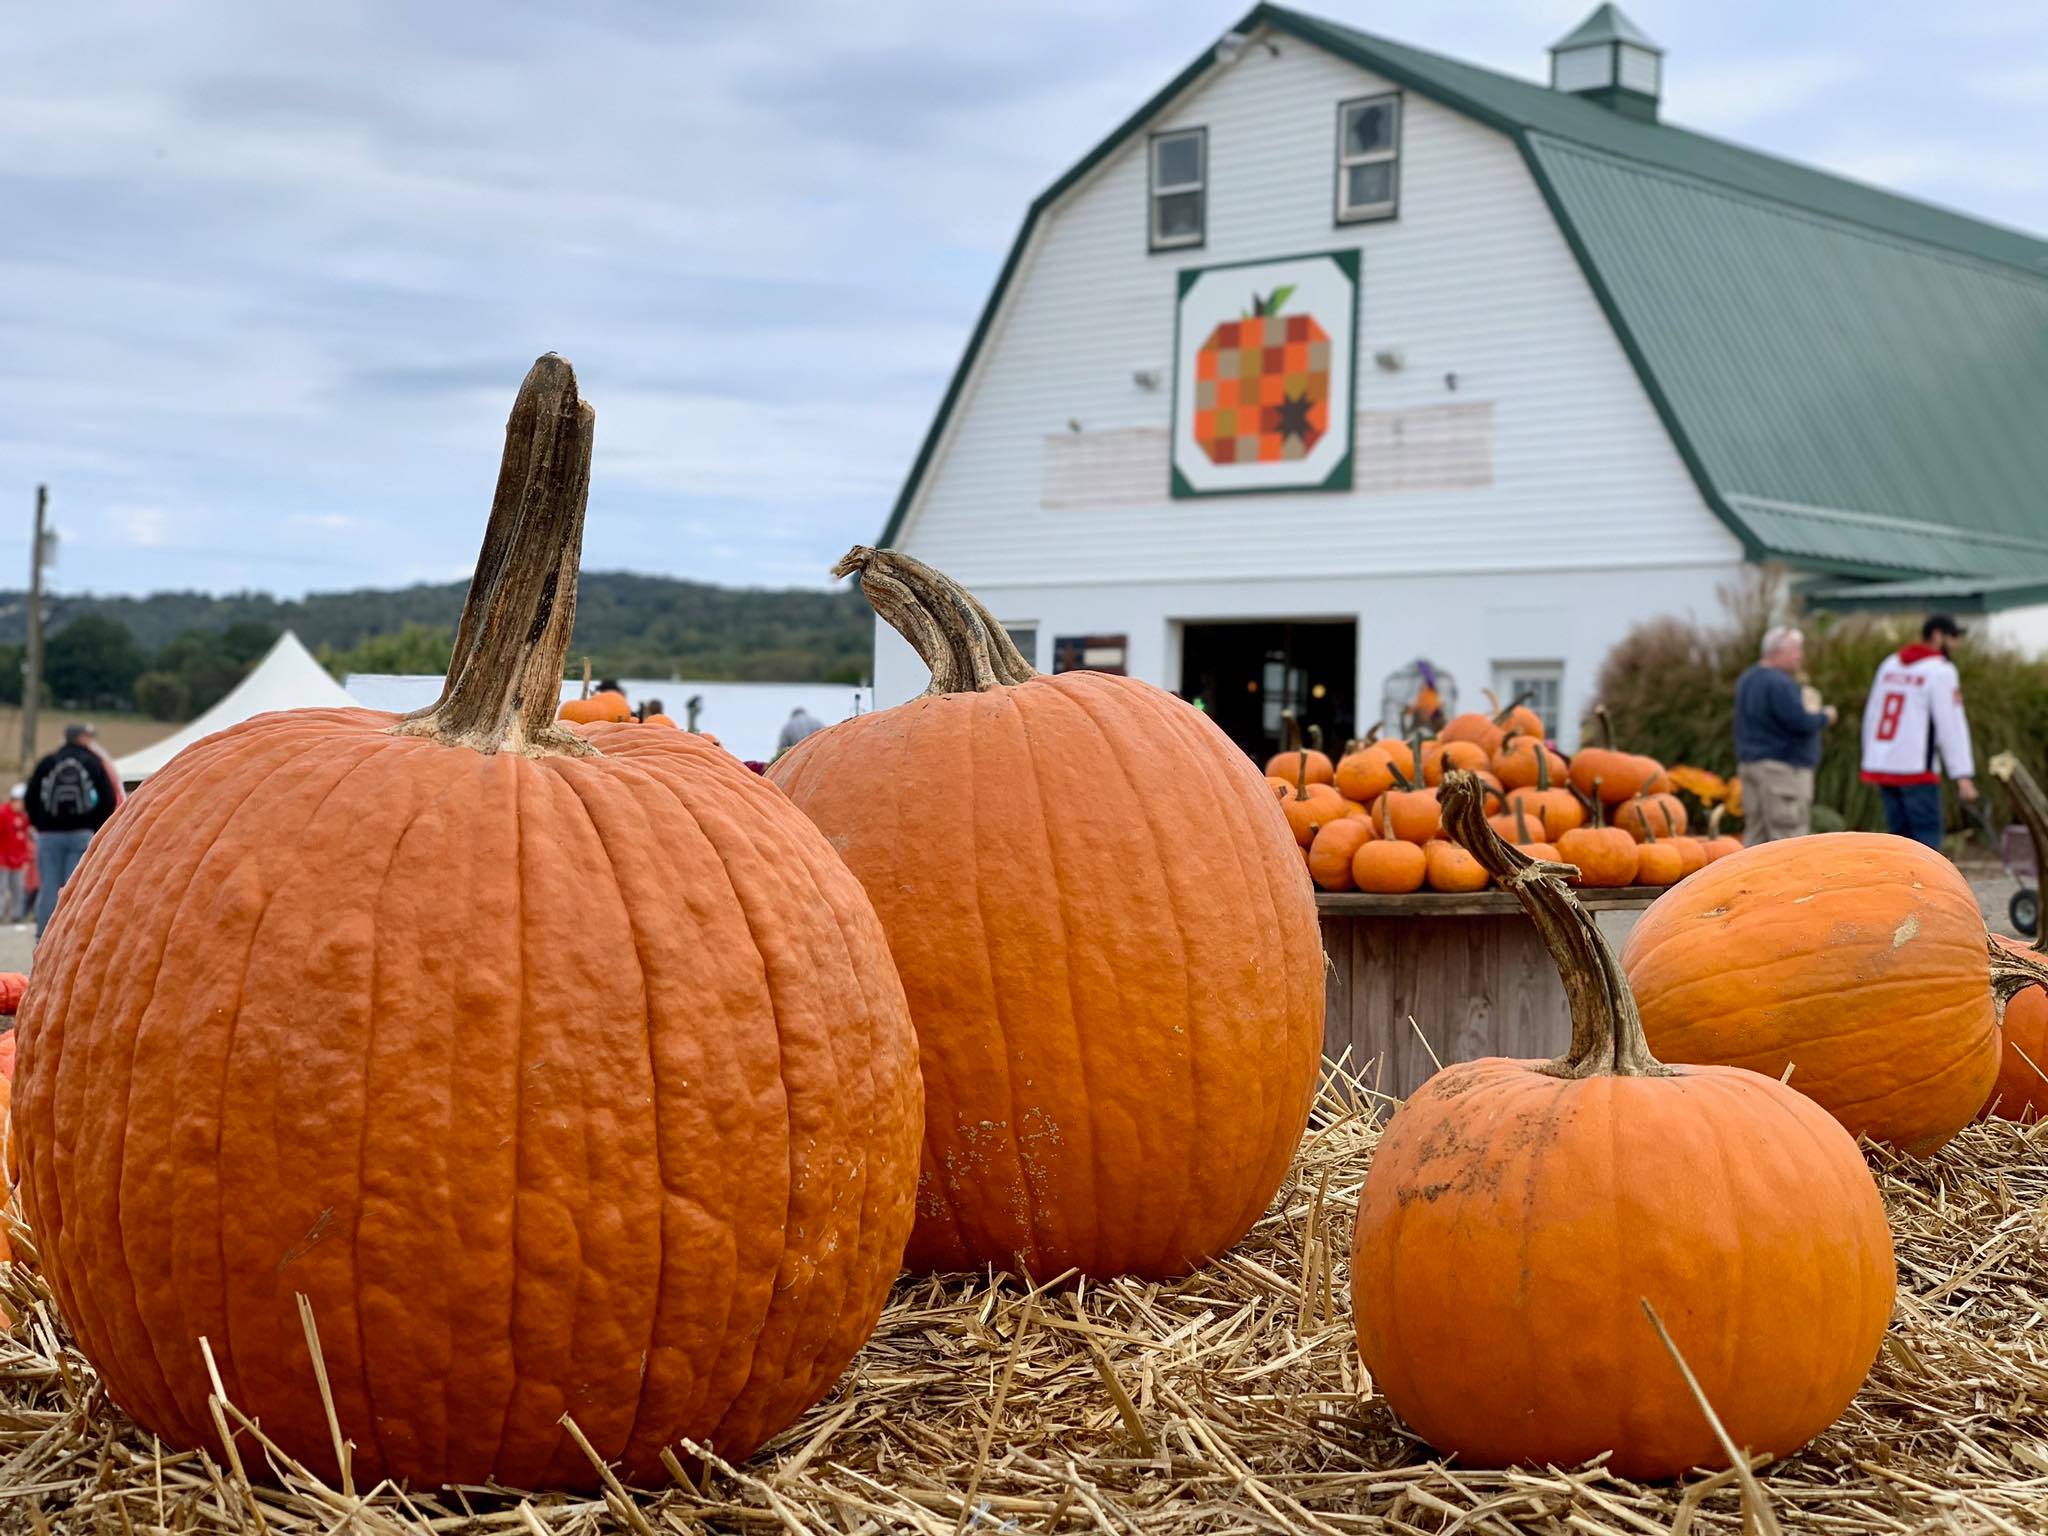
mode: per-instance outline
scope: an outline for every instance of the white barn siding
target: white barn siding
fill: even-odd
[[[1152,127],[1206,126],[1209,152],[1208,241],[1201,250],[1146,252],[1146,137],[1137,134],[1043,219],[897,542],[976,588],[1006,620],[1039,620],[1044,649],[1057,632],[1129,631],[1132,672],[1170,687],[1179,684],[1176,621],[1241,615],[1358,617],[1360,713],[1369,717],[1383,674],[1422,651],[1452,669],[1468,690],[1489,679],[1492,660],[1566,659],[1566,716],[1575,718],[1607,640],[1635,618],[1713,602],[1714,588],[1741,565],[1741,547],[1699,496],[1511,140],[1411,91],[1404,93],[1397,219],[1338,227],[1332,219],[1336,103],[1395,87],[1300,40],[1279,37],[1280,59],[1254,48],[1165,111]],[[1173,501],[1167,494],[1165,434],[1171,405],[1175,272],[1186,268],[1355,246],[1362,251],[1356,490]],[[1571,634],[1459,659],[1531,610],[1557,613]],[[877,697],[886,705],[922,686],[906,652],[890,637],[878,648]],[[1402,355],[1398,372],[1373,364],[1381,350]],[[1420,591],[1435,593],[1429,612],[1408,612]],[[1156,391],[1135,384],[1138,369],[1158,372]]]

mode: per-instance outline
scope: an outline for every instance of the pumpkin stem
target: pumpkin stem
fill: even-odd
[[[2013,799],[2015,811],[2028,830],[2035,854],[2037,880],[2048,879],[2048,799],[2037,782],[2015,754],[2005,750],[1993,756],[1987,766],[1990,774],[2004,783]],[[2036,952],[2048,955],[2048,922],[2039,922],[2037,926]]]
[[[912,645],[933,675],[925,696],[981,691],[1024,682],[1041,675],[1021,656],[1007,631],[969,591],[941,573],[900,552],[855,545],[831,570],[835,577],[857,575],[868,604]]]
[[[1535,696],[1534,690],[1525,690],[1513,696],[1505,707],[1500,705],[1497,697],[1491,689],[1483,690],[1495,708],[1493,719],[1496,725],[1505,725],[1508,717],[1518,708],[1530,702]]]
[[[1614,745],[1611,721],[1603,702],[1594,706],[1593,713],[1598,729],[1602,748],[1612,751]]]
[[[2006,1006],[2012,997],[2034,986],[2048,988],[2048,961],[2037,951],[2014,950],[1994,937],[1987,938],[1991,986],[2001,1024]]]
[[[1578,900],[1566,881],[1578,871],[1568,864],[1536,860],[1501,839],[1486,820],[1481,782],[1471,772],[1460,770],[1445,775],[1440,792],[1444,827],[1449,836],[1470,852],[1503,889],[1511,891],[1534,922],[1564,982],[1570,1005],[1573,1035],[1566,1054],[1536,1069],[1559,1078],[1674,1075],[1650,1053],[1635,1002],[1614,953],[1599,931],[1595,919]]]
[[[556,723],[566,656],[574,622],[581,545],[591,466],[595,411],[578,396],[573,368],[552,352],[537,360],[522,384],[507,424],[505,447],[489,522],[458,628],[449,673],[437,703],[402,718],[390,728],[393,735],[422,736],[489,755],[505,750],[526,756],[595,756],[597,751],[585,738]]]

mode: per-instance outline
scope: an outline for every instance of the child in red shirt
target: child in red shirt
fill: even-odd
[[[20,922],[30,914],[25,885],[28,870],[35,864],[34,834],[25,809],[25,785],[16,784],[10,799],[0,811],[0,922]]]

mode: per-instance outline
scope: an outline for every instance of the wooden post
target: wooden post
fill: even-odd
[[[26,634],[23,661],[21,770],[26,774],[37,760],[37,718],[42,677],[43,573],[47,549],[46,517],[48,496],[47,485],[38,485],[31,548],[31,568],[27,599]]]

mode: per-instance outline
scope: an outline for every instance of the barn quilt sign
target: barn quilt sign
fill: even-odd
[[[1185,270],[1178,274],[1170,494],[1177,497],[1293,490],[1349,490],[1352,479],[1359,252],[1351,250]]]

